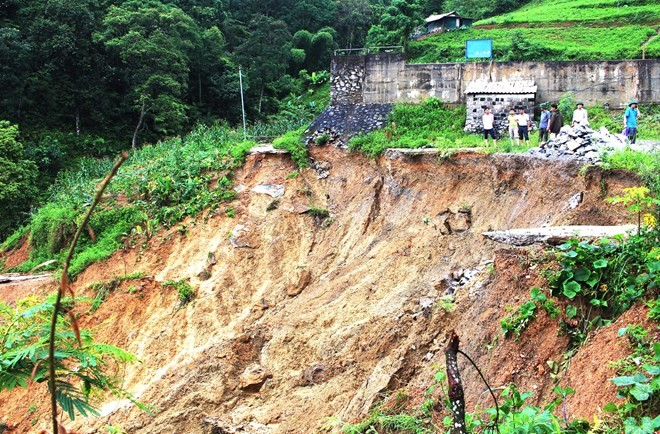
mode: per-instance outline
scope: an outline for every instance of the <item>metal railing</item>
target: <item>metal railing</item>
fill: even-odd
[[[380,53],[404,53],[404,46],[377,46],[375,47],[354,48],[346,49],[338,49],[334,51],[334,56],[343,55],[364,55]]]

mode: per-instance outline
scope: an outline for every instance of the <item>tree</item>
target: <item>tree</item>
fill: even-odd
[[[338,40],[340,47],[352,48],[357,47],[362,47],[365,42],[365,37],[371,25],[374,16],[372,6],[368,0],[336,0],[337,8],[336,20],[334,27],[340,36]]]
[[[289,58],[291,36],[284,22],[262,15],[258,15],[250,22],[248,39],[235,50],[240,63],[247,68],[249,81],[255,84],[254,88],[258,93],[258,112],[261,113],[265,91],[269,85],[273,85],[285,74],[287,65],[282,60]]]
[[[24,151],[23,146],[18,140],[19,131],[17,125],[12,125],[7,121],[0,121],[0,239],[4,239],[9,235],[9,231],[14,228],[25,219],[25,215],[33,199],[37,196],[38,192],[36,181],[38,172],[35,163],[24,158]]]
[[[393,0],[391,5],[387,7],[378,24],[373,25],[370,29],[367,36],[367,45],[372,46],[390,46],[394,45],[407,46],[410,34],[412,33],[413,29],[423,23],[423,18],[422,7],[419,0],[406,1],[404,0]]]
[[[312,32],[316,32],[325,26],[332,24],[336,18],[336,4],[331,0],[300,0],[295,2],[292,6],[282,18],[288,25],[290,31],[294,32],[300,29],[305,29]]]
[[[21,33],[24,43],[29,46],[29,55],[26,62],[28,73],[24,86],[24,97],[33,118],[38,117],[38,122],[50,126],[68,123],[80,134],[85,115],[89,118],[102,107],[103,98],[102,73],[105,69],[102,53],[92,39],[92,33],[98,27],[100,19],[98,3],[93,0],[37,0],[25,3],[18,11],[16,19],[21,26]]]
[[[151,116],[155,130],[166,135],[180,131],[186,122],[188,106],[184,100],[188,85],[188,74],[190,70],[190,53],[202,42],[199,28],[194,21],[179,8],[152,0],[147,2],[137,1],[130,1],[118,6],[111,6],[103,22],[103,32],[98,34],[98,38],[110,49],[118,53],[126,82],[129,88],[134,110],[138,112],[138,121],[133,134],[132,147],[136,148],[138,135],[147,125],[147,117]]]

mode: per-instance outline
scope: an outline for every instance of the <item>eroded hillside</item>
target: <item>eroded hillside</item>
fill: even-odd
[[[109,261],[89,267],[75,282],[79,293],[91,283],[140,270],[149,277],[122,283],[92,315],[80,306],[82,326],[94,330],[99,339],[127,349],[143,361],[121,373],[125,386],[141,400],[156,407],[153,417],[122,402],[104,402],[103,416],[66,423],[84,433],[105,432],[101,427],[113,423],[132,433],[223,433],[241,426],[245,432],[316,432],[325,426],[361,418],[390,391],[404,388],[412,399],[421,398],[433,381],[433,374],[444,365],[445,333],[454,328],[462,339],[462,349],[473,357],[494,388],[514,380],[521,390],[535,391],[530,403],[547,402],[554,388],[546,361],[560,359],[569,342],[542,311],[518,342],[503,338],[499,321],[528,296],[530,287],[544,282],[530,259],[538,249],[508,249],[482,237],[483,231],[548,225],[625,223],[624,211],[602,200],[640,182],[630,173],[592,169],[580,174],[577,162],[540,160],[529,156],[463,153],[439,160],[437,156],[365,158],[329,147],[311,149],[317,170],[305,169],[290,177],[295,168],[287,154],[252,154],[236,177],[239,199],[232,204],[234,217],[221,208],[153,237],[146,247],[117,252]],[[616,339],[617,324],[602,329],[574,358],[563,381],[579,392],[568,401],[571,416],[589,417],[616,395],[608,380],[614,373],[605,363],[623,355],[627,347]],[[17,427],[16,432],[35,432],[48,427],[45,385],[38,385],[30,390],[0,394],[0,417]],[[467,385],[468,409],[489,404],[475,370],[465,363],[460,365]],[[176,291],[161,285],[167,280],[189,279],[197,294],[193,302],[180,309]],[[14,299],[35,290],[33,283],[0,287],[0,296]],[[252,190],[263,185],[283,186],[284,194],[277,198]],[[581,191],[584,201],[570,210],[569,199]],[[453,303],[443,296],[455,288]],[[639,307],[626,315],[639,315]]]

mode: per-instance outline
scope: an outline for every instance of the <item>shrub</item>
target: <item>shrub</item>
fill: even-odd
[[[167,281],[163,282],[162,287],[171,287],[177,289],[177,294],[180,300],[182,308],[184,306],[194,299],[195,295],[195,291],[186,280],[182,279],[175,281]]]
[[[307,167],[309,166],[306,146],[303,140],[303,134],[305,130],[305,126],[296,130],[288,132],[273,141],[273,147],[280,149],[285,149],[290,152],[291,157],[298,167]]]

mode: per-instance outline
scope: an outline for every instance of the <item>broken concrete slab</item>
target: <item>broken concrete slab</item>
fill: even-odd
[[[256,146],[252,148],[248,151],[248,154],[289,154],[289,150],[274,148],[272,144],[264,144],[262,145]]]
[[[271,197],[275,198],[283,196],[285,193],[285,186],[278,184],[262,184],[253,188],[252,191],[258,193],[270,195]]]
[[[500,243],[516,246],[525,246],[537,243],[544,243],[554,245],[558,244],[572,238],[591,238],[612,237],[618,235],[626,234],[636,231],[636,225],[623,225],[621,226],[565,226],[512,229],[508,230],[483,232],[482,235],[487,238]]]

